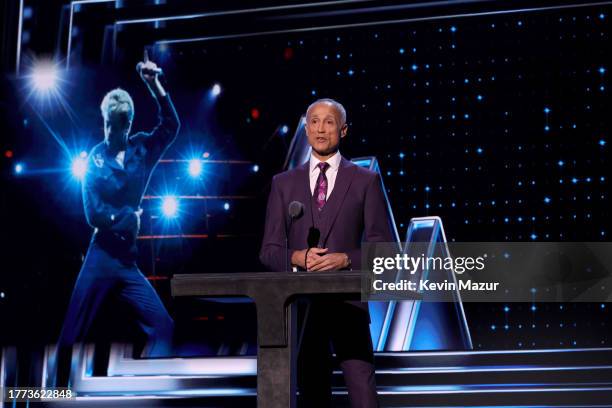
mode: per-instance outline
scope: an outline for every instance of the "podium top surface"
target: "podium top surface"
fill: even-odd
[[[358,271],[328,271],[322,272],[275,272],[182,274],[175,275],[171,281],[172,296],[201,296],[205,297],[218,296],[246,296],[251,298],[256,305],[258,324],[258,346],[263,347],[286,347],[288,343],[286,321],[286,307],[294,296],[307,295],[336,295],[344,299],[353,298],[358,299],[361,293],[362,281],[366,275]],[[414,299],[418,299],[419,295],[414,291]]]
[[[237,295],[256,296],[260,294],[269,294],[273,292],[279,295],[290,296],[294,294],[325,294],[332,293],[359,294],[361,290],[361,281],[362,277],[360,271],[331,271],[329,272],[273,272],[231,273],[179,274],[174,276],[171,283],[173,296],[226,296]]]

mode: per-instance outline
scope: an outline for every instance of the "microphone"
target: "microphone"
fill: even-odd
[[[313,226],[309,228],[307,239],[308,247],[309,248],[318,247],[320,238],[320,230]]]
[[[290,270],[290,263],[288,247],[288,242],[289,236],[293,222],[293,220],[299,218],[303,214],[304,210],[304,204],[298,201],[292,201],[288,207],[289,220],[288,227],[286,230],[285,248],[286,260],[286,271],[289,272]]]
[[[292,220],[299,217],[303,214],[304,210],[304,204],[298,201],[293,201],[289,204],[288,211],[289,215],[291,219]]]
[[[144,73],[149,74],[155,74],[161,76],[163,76],[163,69],[159,67],[155,69],[144,69],[144,64],[143,62],[139,62],[136,67],[137,72],[140,74]]]

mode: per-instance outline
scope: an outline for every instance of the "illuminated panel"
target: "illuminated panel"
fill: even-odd
[[[131,346],[112,344],[107,376],[93,376],[95,346],[87,345],[81,348],[75,347],[72,355],[70,384],[72,389],[82,396],[94,397],[129,396],[184,396],[188,395],[209,396],[232,396],[255,395],[255,377],[257,370],[256,357],[165,358],[155,359],[131,359]],[[50,384],[48,376],[50,364],[54,364],[52,348],[47,348],[43,365],[43,386]]]
[[[389,344],[385,349],[390,350],[398,349],[403,350],[431,350],[472,349],[472,342],[458,289],[454,294],[454,302],[402,302],[402,305],[396,308],[395,317],[393,321],[396,329],[391,331],[393,335]],[[412,256],[419,256],[422,252],[428,256],[438,256],[444,258],[450,256],[441,220],[439,217],[412,218],[407,234],[404,252]],[[448,272],[446,279],[452,282],[456,282],[453,270]],[[423,270],[422,279],[427,279],[428,270]],[[423,243],[427,243],[427,250],[423,249]]]
[[[283,168],[287,170],[294,168],[304,163],[310,158],[311,148],[308,143],[305,131],[305,117],[303,114],[299,121],[294,135],[291,141]]]

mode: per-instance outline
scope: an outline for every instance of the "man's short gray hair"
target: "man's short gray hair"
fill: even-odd
[[[315,101],[308,106],[306,113],[307,118],[311,109],[316,105],[321,103],[325,103],[333,105],[337,109],[340,114],[341,123],[340,126],[345,126],[347,117],[346,111],[342,104],[333,99],[329,98],[322,98]]]
[[[101,103],[100,107],[102,115],[105,121],[109,121],[109,116],[113,113],[127,113],[130,121],[132,121],[134,114],[134,103],[129,93],[121,88],[117,88],[108,92],[104,97]]]

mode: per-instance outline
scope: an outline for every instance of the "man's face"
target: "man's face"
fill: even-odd
[[[107,141],[110,145],[120,145],[126,143],[131,128],[132,122],[130,118],[131,114],[131,109],[128,103],[116,102],[115,103],[111,103],[107,120],[105,122],[105,134]]]
[[[347,125],[343,124],[340,113],[333,104],[325,102],[321,102],[312,107],[307,114],[305,131],[306,130],[308,141],[315,153],[320,156],[327,156],[331,155],[337,151],[341,138],[345,137],[347,132]]]

